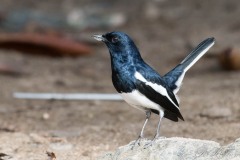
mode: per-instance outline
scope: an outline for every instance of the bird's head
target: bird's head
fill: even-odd
[[[101,35],[95,35],[93,36],[96,40],[104,42],[107,46],[111,55],[118,54],[118,55],[120,54],[124,55],[128,54],[128,56],[130,56],[129,54],[135,55],[133,54],[135,53],[139,55],[139,54],[138,50],[131,38],[126,34],[122,32],[111,32]]]

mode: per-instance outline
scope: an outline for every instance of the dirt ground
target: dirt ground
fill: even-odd
[[[89,8],[104,5],[106,13],[121,12],[128,18],[126,23],[120,27],[105,29],[88,30],[84,31],[84,35],[90,36],[96,33],[102,33],[114,30],[120,30],[126,32],[133,37],[141,52],[144,59],[163,75],[172,68],[191,51],[190,49],[208,37],[215,37],[217,43],[208,54],[214,56],[205,56],[186,75],[179,93],[181,112],[186,120],[177,123],[164,119],[161,130],[162,136],[171,137],[184,137],[217,141],[222,144],[227,144],[239,138],[240,128],[240,71],[226,71],[221,68],[218,62],[217,53],[227,47],[238,47],[240,43],[240,3],[236,0],[223,1],[225,0],[195,1],[188,0],[180,1],[168,1],[164,0],[156,1],[116,1],[112,2],[104,1],[76,1],[72,0],[50,1],[43,1],[35,2],[26,0],[16,4],[14,0],[3,0],[0,8],[7,10],[12,10],[19,7],[23,7],[49,11],[66,13],[72,9]],[[20,76],[0,75],[0,152],[8,155],[14,159],[47,159],[46,151],[56,153],[57,159],[95,159],[107,152],[115,150],[119,146],[126,144],[137,138],[145,118],[145,114],[129,106],[123,101],[65,101],[25,100],[14,99],[12,95],[15,92],[48,92],[71,93],[85,92],[96,93],[116,93],[111,81],[111,74],[109,54],[106,47],[101,43],[97,45],[92,45],[93,53],[88,56],[81,56],[77,58],[59,58],[39,56],[35,56],[14,51],[0,50],[0,61],[18,64],[26,73]],[[154,135],[157,125],[158,117],[153,115],[146,129],[146,137],[151,139]],[[49,118],[43,117],[47,114]]]

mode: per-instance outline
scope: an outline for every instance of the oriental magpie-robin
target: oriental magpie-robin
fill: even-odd
[[[209,38],[200,43],[184,60],[169,72],[163,76],[161,76],[143,60],[140,54],[138,49],[132,39],[126,34],[122,32],[111,32],[103,35],[94,35],[94,38],[99,41],[103,41],[107,46],[109,50],[111,59],[112,75],[112,81],[115,88],[121,95],[126,102],[132,106],[141,110],[146,113],[146,119],[145,121],[138,139],[136,142],[142,138],[144,129],[150,117],[152,112],[159,115],[160,119],[158,125],[156,134],[154,138],[155,139],[159,137],[159,133],[161,121],[163,117],[177,122],[179,119],[184,120],[184,119],[180,112],[179,107],[179,103],[176,95],[180,87],[185,74],[209,49],[214,43],[214,38]]]

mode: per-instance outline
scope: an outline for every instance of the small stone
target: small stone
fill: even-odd
[[[54,150],[59,150],[57,151],[62,150],[60,151],[65,150],[71,150],[73,147],[73,145],[69,143],[52,143],[48,146],[50,146],[50,148]]]
[[[46,153],[49,158],[49,160],[56,160],[56,156],[54,152],[49,152],[47,151]]]
[[[221,118],[230,117],[232,115],[232,111],[229,108],[225,107],[210,107],[212,108],[208,108],[204,109],[200,115],[201,116],[211,118]]]
[[[48,120],[50,117],[51,116],[47,113],[44,113],[42,117],[43,117],[44,120]]]
[[[48,140],[46,138],[34,133],[30,133],[29,137],[30,136],[32,140],[33,141],[35,142],[33,143],[44,144],[48,143]]]

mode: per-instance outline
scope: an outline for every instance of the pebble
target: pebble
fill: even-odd
[[[221,118],[230,117],[232,114],[232,112],[230,108],[224,107],[218,107],[220,106],[216,107],[218,106],[204,109],[200,115],[200,116],[212,118]]]
[[[50,117],[51,116],[47,113],[44,113],[42,116],[44,120],[48,120]]]
[[[49,143],[49,147],[54,150],[59,150],[57,151],[62,150],[60,151],[67,150],[71,150],[73,147],[73,145],[69,143],[51,143],[50,145]]]

